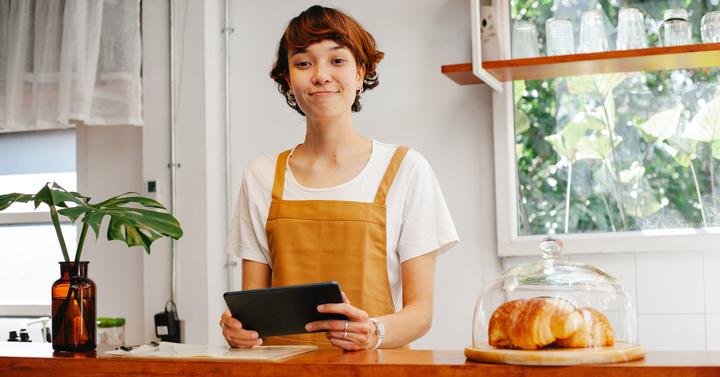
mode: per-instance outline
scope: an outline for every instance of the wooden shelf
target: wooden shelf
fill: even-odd
[[[677,69],[690,69],[720,66],[720,43],[710,43],[668,47],[660,47],[631,50],[543,57],[483,62],[483,68],[502,81],[550,79],[560,77],[619,72],[654,71]],[[460,85],[471,85],[484,83],[473,74],[471,63],[442,65],[442,73]]]

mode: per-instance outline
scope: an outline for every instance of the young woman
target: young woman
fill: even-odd
[[[415,150],[369,139],[354,130],[352,113],[360,110],[360,93],[378,86],[377,65],[384,55],[377,50],[374,38],[353,19],[336,9],[313,6],[291,20],[279,44],[277,59],[271,73],[288,105],[306,118],[306,135],[303,143],[291,150],[258,158],[245,170],[227,250],[242,257],[243,290],[335,280],[343,290],[345,303],[319,305],[319,312],[345,314],[350,320],[334,320],[309,323],[306,328],[319,333],[260,339],[255,331],[246,330],[227,310],[221,315],[220,324],[227,342],[234,347],[250,347],[262,344],[290,344],[307,343],[350,350],[401,347],[422,336],[431,327],[435,262],[435,257],[457,243],[458,237],[435,176],[427,161]]]

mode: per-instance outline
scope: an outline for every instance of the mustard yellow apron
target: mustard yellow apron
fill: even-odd
[[[315,200],[283,200],[284,183],[287,161],[290,151],[283,152],[278,156],[266,229],[272,265],[272,287],[314,283],[325,281],[337,281],[353,305],[365,311],[372,317],[390,314],[395,312],[387,271],[386,228],[386,197],[402,161],[408,151],[408,147],[398,147],[393,156],[381,182],[372,203],[345,201]],[[314,344],[322,348],[333,348],[323,332],[266,338],[264,344]]]

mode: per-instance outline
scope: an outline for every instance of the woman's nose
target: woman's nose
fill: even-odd
[[[329,67],[325,64],[316,64],[314,67],[313,75],[312,79],[314,84],[319,84],[321,85],[325,83],[330,81],[330,76]]]

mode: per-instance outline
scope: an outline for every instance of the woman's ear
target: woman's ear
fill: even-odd
[[[289,79],[286,78],[285,80],[288,86],[288,91],[290,91],[290,93],[293,89]]]
[[[361,65],[358,69],[356,81],[356,89],[362,89],[366,70],[364,66],[365,65]]]

